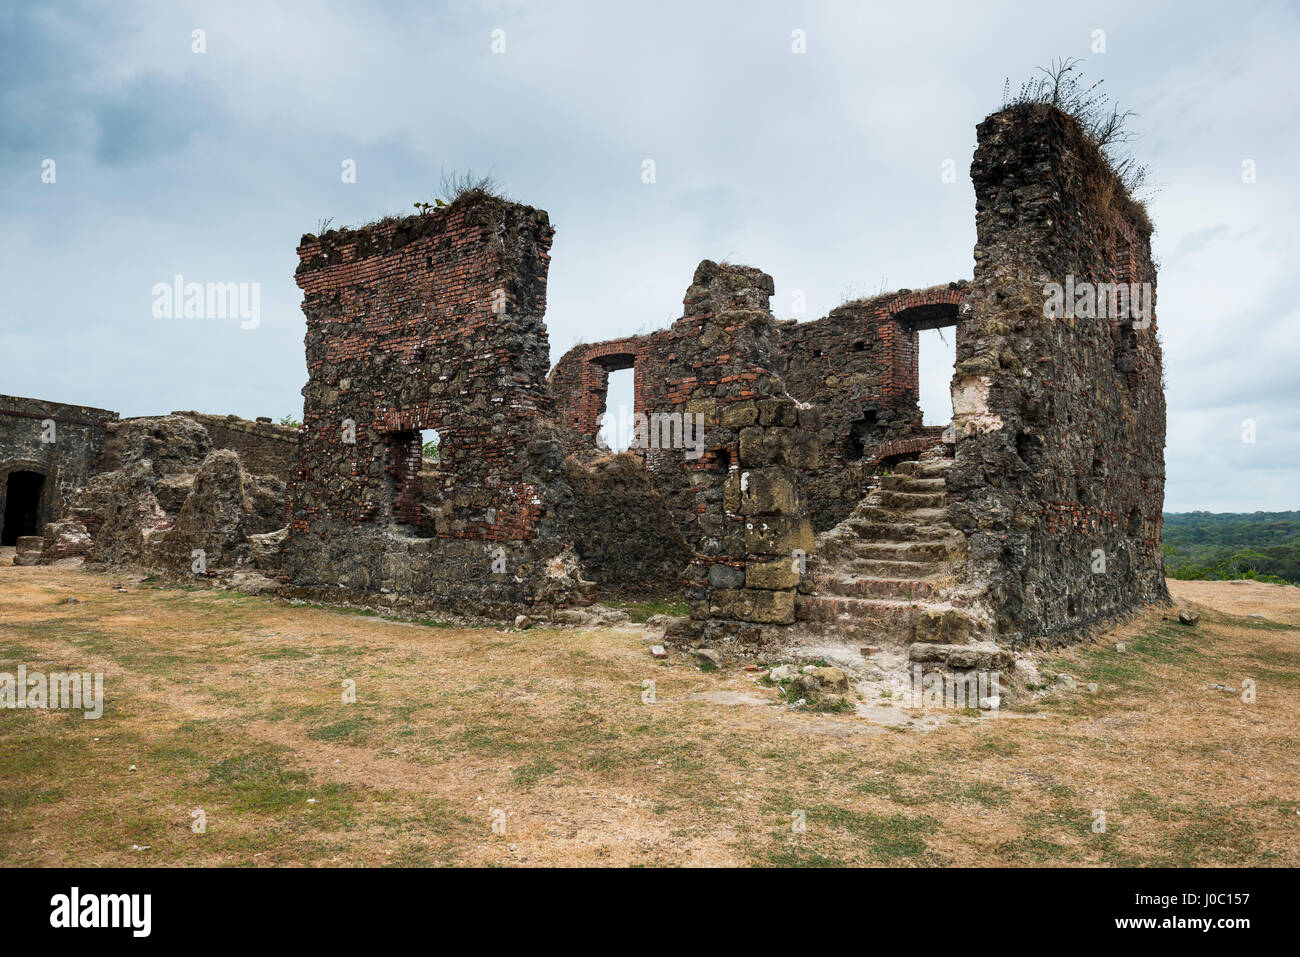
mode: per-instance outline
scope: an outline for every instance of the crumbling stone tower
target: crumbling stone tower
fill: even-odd
[[[1003,643],[1056,639],[1145,602],[1167,600],[1160,546],[1164,484],[1165,407],[1161,352],[1154,312],[1156,272],[1150,249],[1151,222],[1074,118],[1047,105],[1025,104],[992,115],[977,127],[979,143],[972,165],[978,232],[968,326],[959,342],[952,386],[957,459],[947,479],[950,518],[968,540],[967,581],[980,591]],[[1057,289],[1073,293],[1067,310],[1051,309]],[[1122,284],[1129,309],[1118,308],[1112,288]],[[1148,295],[1149,315],[1138,315],[1137,295]]]
[[[302,237],[297,281],[305,291],[307,372],[300,460],[289,490],[291,518],[287,555],[287,577],[298,585],[348,592],[397,592],[470,611],[509,614],[520,606],[560,599],[552,590],[576,582],[576,562],[567,555],[566,513],[569,497],[561,447],[550,431],[551,400],[544,383],[549,362],[544,316],[548,252],[553,232],[545,212],[474,193],[428,215],[388,220],[363,228]],[[436,468],[425,468],[421,450],[423,430],[436,430],[440,445]],[[569,577],[547,564],[569,561]]]

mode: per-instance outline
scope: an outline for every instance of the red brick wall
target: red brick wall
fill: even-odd
[[[337,230],[320,237],[303,237],[297,279],[306,296],[308,372],[301,457],[291,492],[294,530],[306,530],[322,516],[354,525],[393,518],[413,523],[418,517],[419,429],[439,430],[443,497],[453,510],[444,535],[498,541],[531,538],[541,510],[524,452],[538,416],[550,412],[550,399],[544,383],[548,339],[542,319],[551,228],[543,212],[489,200],[440,209],[430,215],[385,222],[359,230]],[[356,446],[344,442],[344,419],[356,423]],[[506,248],[526,250],[517,261],[506,261]],[[522,241],[501,242],[501,229]]]
[[[665,347],[667,336],[665,332],[646,336],[637,336],[575,346],[563,356],[549,376],[549,388],[556,404],[558,417],[588,443],[594,442],[599,428],[599,417],[606,408],[609,375],[611,371],[631,367],[634,371],[634,412],[647,413],[653,408],[659,391],[652,387],[656,380],[650,371],[658,355]]]

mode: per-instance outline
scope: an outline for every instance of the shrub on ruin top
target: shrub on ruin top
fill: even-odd
[[[1073,118],[1087,141],[1093,145],[1124,189],[1137,217],[1149,224],[1144,198],[1139,195],[1147,184],[1149,165],[1139,163],[1127,147],[1137,136],[1128,123],[1137,113],[1120,109],[1103,88],[1104,80],[1087,83],[1080,72],[1078,58],[1055,59],[1048,67],[1038,67],[1039,76],[1022,83],[1013,96],[1009,77],[1004,83],[1003,110],[1033,105],[1051,107]]]

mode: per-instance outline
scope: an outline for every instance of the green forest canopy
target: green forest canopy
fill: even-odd
[[[1283,512],[1225,513],[1196,512],[1165,513],[1163,543],[1166,572],[1170,578],[1219,580],[1251,579],[1300,585],[1300,511]]]

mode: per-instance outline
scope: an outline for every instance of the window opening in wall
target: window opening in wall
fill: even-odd
[[[861,460],[867,452],[873,449],[878,444],[882,430],[878,420],[878,413],[874,411],[866,411],[860,419],[851,422],[847,442],[848,459],[852,461]]]
[[[633,368],[612,370],[608,376],[608,384],[598,437],[615,453],[629,449],[633,436],[633,417],[635,406],[635,374]]]
[[[420,432],[420,437],[422,452],[422,457],[426,467],[435,466],[440,460],[440,434],[435,430],[427,429]]]
[[[933,328],[919,330],[917,342],[918,354],[919,402],[923,418],[923,425],[946,426],[952,421],[951,381],[953,377],[956,357],[955,328]]]
[[[389,514],[394,521],[405,524],[417,524],[420,518],[419,473],[422,467],[421,432],[408,430],[385,434],[384,467],[388,483]]]

